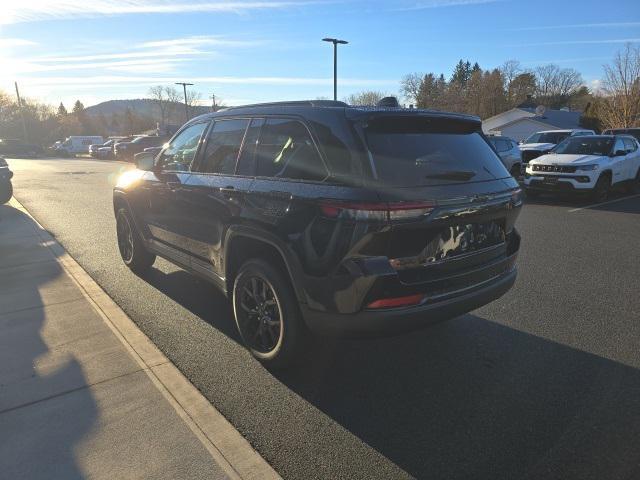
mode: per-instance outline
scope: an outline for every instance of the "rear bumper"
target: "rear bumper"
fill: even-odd
[[[517,275],[517,270],[515,266],[512,269],[479,285],[457,292],[452,293],[442,300],[434,299],[415,307],[399,308],[393,308],[381,310],[363,310],[359,312],[346,314],[322,312],[311,309],[306,305],[301,305],[303,316],[307,325],[313,332],[319,334],[346,337],[359,337],[378,336],[405,332],[421,328],[431,324],[461,315],[487,304],[500,297],[510,289],[514,283]]]

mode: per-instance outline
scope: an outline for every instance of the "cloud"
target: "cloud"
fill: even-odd
[[[48,20],[56,20],[83,17],[93,17],[128,14],[154,13],[161,14],[173,13],[214,12],[239,14],[254,11],[285,8],[318,2],[293,0],[255,1],[233,0],[221,1],[183,0],[68,0],[62,2],[54,2],[50,0],[24,0],[19,2],[7,2],[2,5],[2,16],[0,16],[0,24],[7,24]]]
[[[145,85],[168,84],[183,80],[183,77],[131,76],[103,75],[82,77],[74,76],[48,77],[44,78],[32,77],[24,80],[25,84],[36,86],[60,86],[78,88],[88,88],[92,89],[107,85],[121,85],[126,84]],[[333,84],[333,78],[295,77],[250,77],[222,76],[220,77],[189,77],[189,81],[199,84],[260,85],[283,86],[329,86]],[[379,87],[397,83],[397,80],[377,80],[353,78],[339,78],[339,84],[343,86],[366,87]]]
[[[442,8],[458,6],[466,6],[493,3],[499,2],[504,0],[428,0],[424,1],[419,1],[405,7],[396,8],[395,11],[409,11],[429,9],[438,8]]]
[[[572,45],[606,44],[612,44],[633,43],[640,42],[640,38],[627,38],[623,39],[614,39],[592,40],[579,40],[561,41],[541,42],[537,43],[515,44],[507,45],[510,47],[528,47],[549,46]]]
[[[218,36],[198,35],[174,39],[144,42],[138,45],[137,48],[153,48],[176,47],[214,46],[235,47],[249,47],[264,44],[262,41],[248,41],[234,40]]]
[[[511,31],[532,31],[549,30],[558,29],[581,28],[618,28],[635,27],[640,26],[640,22],[612,22],[608,23],[595,23],[573,24],[556,25],[536,26],[525,27],[509,29]]]
[[[29,40],[18,38],[0,38],[0,48],[6,48],[26,46],[30,46],[37,45],[37,43]]]

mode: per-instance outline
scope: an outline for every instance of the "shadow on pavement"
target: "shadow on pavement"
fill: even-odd
[[[84,372],[73,356],[53,363],[55,368],[47,360],[51,352],[43,336],[43,331],[56,329],[43,308],[47,303],[55,303],[55,286],[65,274],[54,258],[33,263],[35,249],[47,250],[35,235],[39,227],[24,212],[4,204],[0,208],[0,477],[10,479],[24,478],[69,479],[85,478],[75,460],[74,447],[94,425],[97,415],[96,405],[90,390],[76,387],[86,383]],[[67,392],[72,389],[73,400],[56,402],[55,398]],[[43,297],[43,291],[47,292],[48,302]]]
[[[528,197],[525,203],[529,205],[554,206],[561,206],[569,209],[580,208],[591,210],[608,211],[623,213],[640,213],[640,197],[639,193],[631,193],[620,191],[615,191],[610,194],[604,205],[600,205],[587,197],[580,196],[578,197],[565,194],[545,194],[534,198]],[[589,205],[598,205],[592,207]]]
[[[154,267],[141,278],[158,290],[208,323],[234,341],[241,343],[234,320],[230,303],[223,294],[218,291],[214,286],[183,270],[178,270],[167,273]]]
[[[640,373],[635,369],[470,315],[467,315],[406,336],[375,340],[325,342],[303,368],[276,375],[285,385],[410,474],[418,478],[475,478],[479,479],[546,478],[631,478],[640,473]]]

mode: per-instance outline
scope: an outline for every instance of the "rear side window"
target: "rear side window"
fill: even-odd
[[[328,174],[323,162],[306,128],[301,122],[291,119],[268,119],[262,129],[257,147],[256,156],[256,176],[285,178],[312,181],[320,181],[326,178]]]
[[[509,175],[499,158],[476,129],[475,125],[462,122],[445,121],[438,119],[412,117],[414,118],[386,118],[370,122],[364,128],[367,145],[378,182],[390,186],[413,186],[488,180],[507,177]]]
[[[210,132],[205,152],[199,171],[207,173],[234,174],[238,156],[249,120],[245,119],[232,119],[228,120],[216,120]]]

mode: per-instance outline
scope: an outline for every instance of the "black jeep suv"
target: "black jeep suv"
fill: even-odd
[[[478,117],[413,109],[351,107],[341,102],[315,101],[255,105],[228,109],[196,118],[184,125],[156,157],[139,155],[137,169],[124,173],[114,191],[118,246],[124,262],[138,274],[151,267],[157,254],[218,286],[233,302],[235,318],[242,339],[255,357],[271,367],[285,366],[302,349],[309,332],[357,336],[404,331],[462,314],[493,301],[510,289],[516,277],[515,263],[520,241],[514,225],[522,204],[522,192],[482,133]]]

